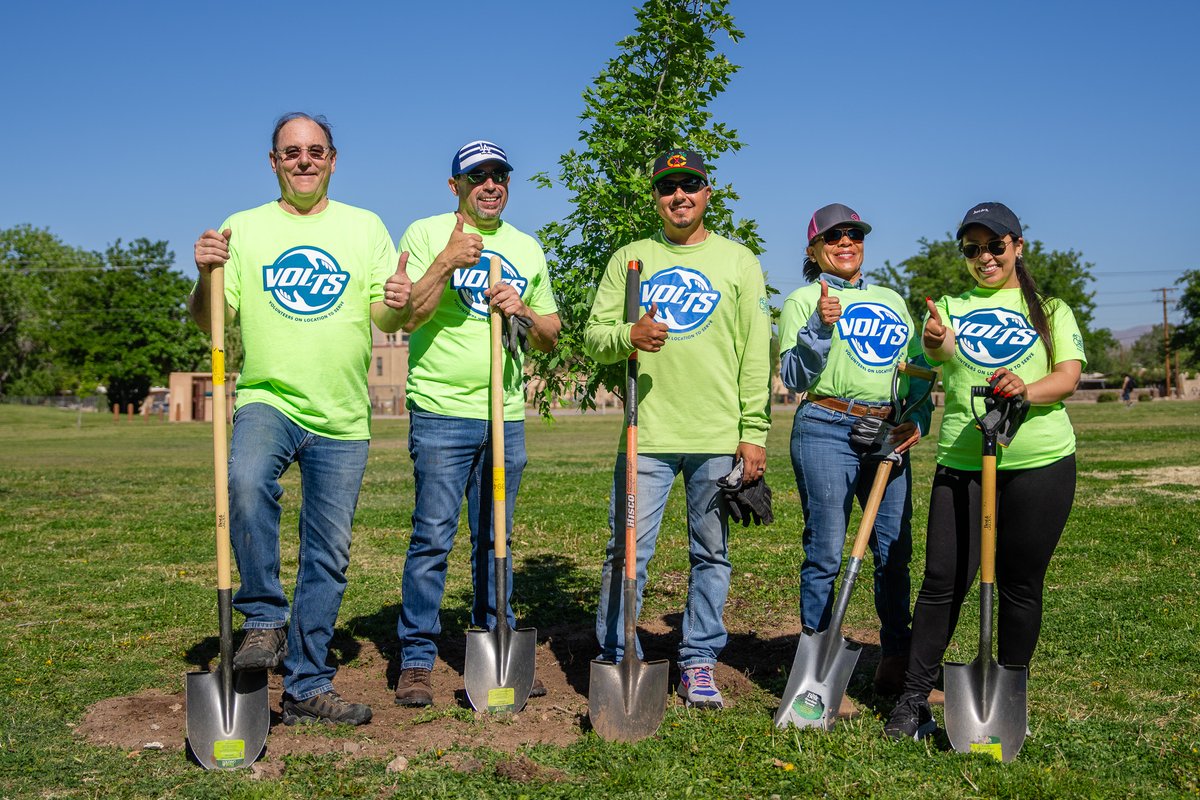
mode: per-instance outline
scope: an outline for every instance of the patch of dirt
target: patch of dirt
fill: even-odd
[[[1156,495],[1170,498],[1179,497],[1191,498],[1192,494],[1191,490],[1179,490],[1177,486],[1194,487],[1200,484],[1200,466],[1171,466],[1158,468],[1101,472],[1096,471],[1084,473],[1087,477],[1109,481],[1121,481],[1112,490],[1093,498],[1089,504],[1097,506],[1124,505],[1130,503],[1129,490],[1141,490]]]
[[[487,769],[471,752],[481,746],[506,755],[493,767],[498,775],[518,782],[564,781],[564,773],[539,765],[517,752],[524,746],[543,744],[568,746],[589,729],[587,691],[591,659],[597,650],[591,630],[550,630],[539,632],[535,671],[547,687],[547,697],[532,698],[519,714],[493,716],[472,711],[464,695],[462,669],[466,637],[444,634],[432,678],[436,704],[427,710],[395,706],[392,695],[399,668],[396,643],[357,642],[357,658],[340,666],[334,683],[342,697],[371,705],[375,716],[369,724],[353,729],[282,725],[279,714],[283,678],[272,673],[269,684],[272,724],[266,750],[256,777],[271,778],[282,774],[282,756],[312,754],[339,754],[345,758],[371,758],[385,761],[435,752],[443,764],[465,773]],[[186,695],[149,690],[131,696],[110,698],[92,705],[75,731],[90,743],[137,752],[155,743],[172,752],[185,748]],[[730,640],[716,669],[717,680],[728,705],[761,690],[777,694],[783,689],[785,667],[790,666],[799,633],[797,625],[763,634],[755,631],[730,632]],[[644,621],[638,626],[647,661],[665,657],[671,665],[670,684],[673,691],[679,677],[674,661],[679,638],[679,614]],[[868,685],[879,655],[877,632],[847,630],[847,636],[865,645],[858,672]],[[858,697],[853,682],[849,694]],[[672,693],[670,703],[681,703]]]

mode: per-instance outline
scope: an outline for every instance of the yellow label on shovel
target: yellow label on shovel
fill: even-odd
[[[221,767],[236,767],[245,762],[245,744],[244,740],[231,739],[214,741],[213,750],[214,761]]]
[[[1002,761],[1002,743],[998,737],[991,736],[984,742],[971,742],[970,747],[970,753],[981,753],[990,755],[998,761]]]
[[[212,379],[215,386],[225,385],[225,372],[224,351],[219,349],[212,349]]]
[[[487,707],[489,711],[495,712],[512,710],[515,705],[515,690],[510,687],[498,687],[500,688],[489,689],[487,697]]]

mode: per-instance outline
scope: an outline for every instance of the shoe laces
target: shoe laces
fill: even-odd
[[[689,685],[698,689],[712,689],[714,685],[711,668],[705,667],[697,667],[687,670]]]

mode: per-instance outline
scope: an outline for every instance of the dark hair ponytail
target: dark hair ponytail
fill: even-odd
[[[1049,322],[1045,308],[1048,298],[1041,294],[1034,279],[1026,267],[1023,256],[1016,256],[1015,271],[1023,297],[1029,313],[1030,321],[1045,345],[1048,369],[1053,369],[1054,361],[1053,342]]]
[[[822,271],[818,263],[810,258],[806,257],[803,263],[802,273],[804,278],[810,283],[818,279]]]

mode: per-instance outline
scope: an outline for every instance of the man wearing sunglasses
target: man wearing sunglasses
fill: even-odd
[[[367,383],[372,321],[385,332],[400,330],[411,286],[382,221],[373,213],[328,199],[327,189],[337,161],[330,126],[323,117],[292,112],[277,120],[268,157],[280,189],[279,199],[229,217],[219,228],[205,231],[194,247],[199,280],[189,299],[190,312],[202,330],[209,331],[211,270],[223,266],[226,318],[239,324],[245,354],[237,384],[229,473],[229,529],[241,580],[233,605],[244,615],[246,635],[231,663],[234,670],[262,670],[284,665],[282,717],[286,724],[311,721],[360,725],[372,719],[370,707],[341,699],[331,684],[337,670],[327,656],[346,581],[353,518],[368,454],[370,411]],[[295,462],[301,471],[300,560],[291,608],[280,582],[279,530],[282,490],[278,479]]]
[[[498,613],[506,613],[510,626],[517,627],[511,606],[499,612],[494,606],[494,554],[492,544],[491,454],[489,429],[490,307],[498,307],[508,320],[511,359],[505,358],[505,474],[507,533],[510,537],[516,497],[526,458],[524,443],[525,407],[521,337],[545,353],[555,348],[560,326],[544,255],[536,240],[500,219],[509,196],[511,165],[504,150],[490,141],[478,140],[465,144],[452,158],[448,186],[457,203],[457,210],[416,221],[404,233],[399,246],[411,254],[406,269],[414,282],[405,329],[411,332],[407,400],[410,417],[409,449],[414,466],[416,496],[411,537],[402,578],[402,605],[397,626],[401,649],[401,670],[394,700],[400,706],[430,706],[434,701],[430,674],[435,662],[448,557],[457,532],[462,502],[466,495],[472,554],[472,586],[476,588],[469,621],[476,627],[494,629]],[[500,257],[503,281],[494,291],[488,288],[489,256]],[[541,681],[535,678],[531,696],[545,695]],[[507,566],[512,591],[510,554]]]
[[[682,471],[687,501],[690,574],[678,658],[681,676],[678,692],[690,708],[722,708],[723,700],[714,676],[717,657],[728,640],[722,617],[732,572],[728,557],[729,509],[717,484],[742,459],[745,481],[761,480],[765,469],[765,445],[769,427],[770,315],[761,267],[750,249],[705,229],[704,215],[712,192],[703,158],[690,150],[670,150],[653,162],[651,192],[664,227],[651,237],[622,247],[613,255],[602,277],[585,331],[585,350],[600,363],[617,363],[637,349],[639,366],[637,485],[637,583],[640,598],[671,485]],[[624,505],[615,501],[624,495],[625,456],[622,436],[614,470],[609,523],[614,534],[607,545],[596,624],[602,659],[619,662],[624,654],[620,567],[624,557]],[[625,278],[630,260],[642,261],[639,308],[644,312],[636,324],[625,321]]]

